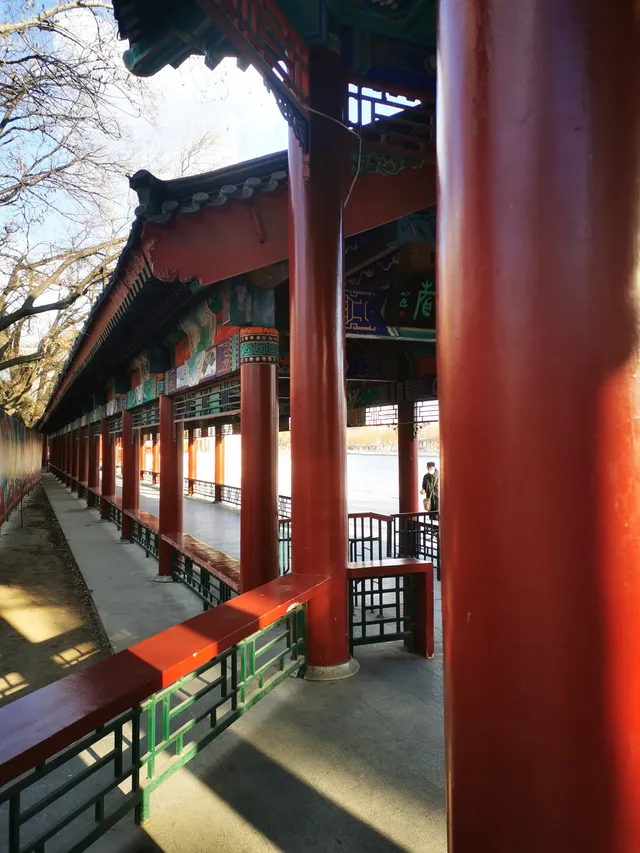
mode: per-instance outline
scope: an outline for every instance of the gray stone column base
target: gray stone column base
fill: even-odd
[[[310,681],[327,682],[331,682],[346,679],[356,674],[360,668],[360,664],[352,657],[345,663],[333,666],[308,666],[305,675],[305,679]]]
[[[157,575],[153,578],[153,582],[158,583],[172,583],[175,581],[171,575]]]

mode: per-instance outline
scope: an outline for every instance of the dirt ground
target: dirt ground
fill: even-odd
[[[22,527],[19,507],[0,531],[0,705],[5,704],[68,674],[73,670],[95,662],[110,654],[110,648],[88,591],[48,500],[42,487],[38,486],[24,499]]]

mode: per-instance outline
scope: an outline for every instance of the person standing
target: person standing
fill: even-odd
[[[424,511],[429,512],[432,520],[437,519],[439,510],[439,473],[434,462],[427,462],[427,471],[423,477],[421,494],[423,495],[423,501]]]

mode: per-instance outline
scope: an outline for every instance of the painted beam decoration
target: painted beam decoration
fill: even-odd
[[[19,503],[22,498],[40,478],[42,454],[42,437],[36,430],[28,428],[23,424],[0,410],[0,526],[4,523],[9,515]]]
[[[400,327],[409,329],[436,330],[435,269],[426,273],[411,270],[397,271],[388,292],[382,313],[385,323],[392,327]]]
[[[373,338],[399,338],[423,341],[435,341],[435,288],[432,280],[413,272],[407,272],[398,276],[398,282],[384,288],[357,283],[346,283],[345,330],[347,336],[365,336]],[[410,279],[411,284],[410,288],[406,283]],[[421,286],[426,282],[425,289]]]

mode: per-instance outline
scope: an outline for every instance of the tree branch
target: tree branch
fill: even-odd
[[[53,18],[68,11],[76,9],[92,9],[97,8],[112,9],[112,4],[103,0],[73,0],[70,2],[60,3],[29,19],[12,23],[8,23],[0,24],[0,35],[10,35],[15,33],[24,32],[30,29],[43,27],[52,21]]]
[[[32,354],[19,356],[4,361],[0,361],[0,372],[24,364],[41,360],[45,354],[42,350]]]

